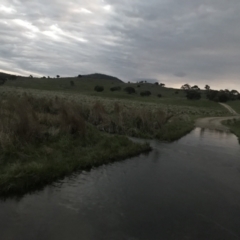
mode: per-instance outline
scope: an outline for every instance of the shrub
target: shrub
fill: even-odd
[[[0,77],[0,85],[3,85],[6,81],[7,79],[6,78]]]
[[[218,101],[221,102],[226,102],[230,99],[228,94],[223,92],[221,92],[218,97]]]
[[[95,86],[94,90],[98,92],[100,92],[104,91],[104,87],[102,86],[96,85],[98,86]]]
[[[139,94],[142,96],[150,96],[151,94],[151,92],[149,91],[144,91]]]
[[[162,97],[162,94],[160,94],[156,95],[160,98]]]
[[[137,85],[138,88],[142,86],[138,85]]]
[[[73,82],[71,79],[70,84],[72,87],[75,86],[74,80]]]
[[[120,91],[121,89],[121,87],[119,86],[115,86],[117,87],[111,87],[110,90],[113,91]]]
[[[135,89],[132,87],[127,87],[123,90],[125,91],[129,94],[136,93]]]
[[[178,92],[176,89],[175,94],[179,94],[179,90]]]
[[[193,90],[188,90],[186,93],[187,100],[188,99],[193,100],[197,100],[201,99],[201,93],[199,91]]]

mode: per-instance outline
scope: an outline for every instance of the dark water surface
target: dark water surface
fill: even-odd
[[[47,187],[42,191],[26,196],[19,200],[8,200],[0,202],[0,240],[7,240],[103,240],[135,240],[202,239],[206,240],[215,239],[229,240],[234,239],[240,239],[240,146],[235,136],[231,134],[221,133],[214,131],[197,129],[179,141],[170,144],[151,141],[154,149],[151,153],[102,167],[65,179],[56,186]]]

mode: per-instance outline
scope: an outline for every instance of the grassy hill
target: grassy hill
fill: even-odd
[[[164,87],[157,85],[149,83],[123,83],[120,79],[102,74],[91,74],[89,75],[84,75],[81,77],[53,78],[39,78],[19,77],[15,80],[10,80],[5,83],[5,86],[22,88],[29,89],[47,90],[54,91],[62,91],[71,93],[78,93],[90,96],[109,98],[125,99],[133,101],[147,102],[154,103],[159,103],[168,105],[197,107],[218,110],[222,110],[221,106],[215,102],[209,101],[205,98],[205,94],[203,90],[202,95],[202,99],[195,101],[187,100],[185,96],[185,92],[183,90]],[[133,87],[137,93],[134,94],[127,94],[123,89],[127,87]],[[93,88],[97,85],[100,85],[104,87],[104,92],[95,92]],[[139,93],[143,91],[151,91],[151,96],[147,97],[141,97]],[[121,91],[111,91],[110,88],[115,86],[121,87]],[[74,82],[74,86],[70,85],[72,80]],[[160,99],[157,94],[161,94],[162,96]]]

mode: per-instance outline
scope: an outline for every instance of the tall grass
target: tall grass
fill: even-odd
[[[35,98],[35,96],[25,94],[20,96],[7,95],[0,98],[0,194],[19,193],[25,193],[26,191],[33,190],[66,175],[71,174],[74,170],[89,168],[113,161],[122,159],[136,155],[142,152],[151,150],[149,144],[140,144],[134,143],[124,136],[110,136],[99,131],[89,121],[99,124],[106,121],[106,113],[103,106],[99,103],[96,103],[90,108],[74,102],[69,102],[62,99]]]

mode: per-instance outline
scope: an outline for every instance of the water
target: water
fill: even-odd
[[[221,239],[225,240],[240,239],[240,146],[235,135],[200,129],[198,128],[179,141],[169,144],[156,141],[151,142],[154,149],[151,153],[109,165],[100,167],[66,179],[54,186],[48,186],[42,191],[24,197],[18,200],[8,200],[0,202],[0,240],[7,240],[51,240],[129,240],[208,239]]]

